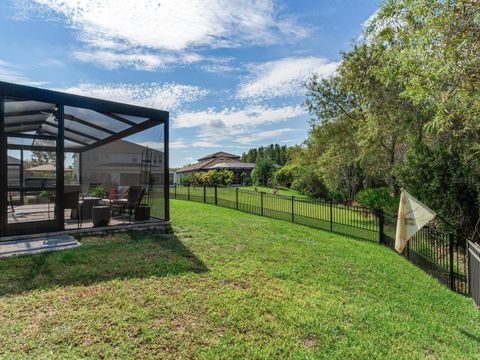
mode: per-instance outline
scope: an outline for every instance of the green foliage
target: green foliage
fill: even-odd
[[[188,174],[186,175],[182,175],[179,180],[179,181],[181,185],[186,186],[191,185],[193,181],[193,176],[192,174]]]
[[[288,154],[288,147],[285,145],[281,146],[278,144],[271,144],[265,147],[253,148],[242,154],[242,161],[250,163],[256,163],[263,159],[268,159],[281,166],[282,166],[287,162]]]
[[[226,169],[220,170],[210,170],[206,172],[199,172],[182,176],[180,179],[180,184],[184,186],[203,186],[224,185],[228,186],[232,184],[235,178],[235,174],[231,171]]]
[[[256,168],[254,168],[251,173],[251,177],[253,184],[258,185],[259,185],[260,182],[259,177],[259,176],[258,172]]]
[[[368,208],[373,209],[383,208],[388,209],[394,211],[396,206],[398,206],[397,198],[393,197],[389,189],[385,187],[379,188],[372,188],[363,190],[356,194],[356,201],[361,205]]]
[[[218,172],[218,174],[220,179],[220,183],[224,185],[228,186],[232,184],[235,178],[235,174],[231,171],[226,169],[223,169]]]
[[[402,185],[407,189],[411,189],[412,194],[421,199],[433,209],[440,209],[443,215],[458,225],[463,229],[467,229],[467,235],[471,235],[471,232],[475,227],[478,216],[479,186],[479,172],[477,158],[466,159],[462,157],[467,152],[460,143],[456,142],[456,139],[445,139],[446,143],[439,142],[434,144],[409,149],[406,154],[404,163],[398,166],[395,173]]]
[[[107,194],[107,190],[104,185],[99,185],[93,189],[91,193],[92,196],[95,197],[102,198]]]
[[[73,171],[66,171],[64,174],[65,184],[71,184],[75,183],[76,179],[75,172]]]
[[[304,194],[320,199],[329,199],[329,192],[322,179],[320,175],[314,171],[306,168],[299,172],[291,186],[293,190],[294,189]]]
[[[46,165],[55,165],[56,163],[56,154],[55,152],[45,151],[32,151],[31,161],[31,165],[33,166]]]
[[[273,177],[277,183],[281,186],[287,187],[289,188],[297,177],[299,176],[301,171],[301,167],[299,165],[291,164],[292,165],[287,165],[279,169],[275,172]]]
[[[40,198],[52,200],[54,192],[51,190],[44,190],[40,192],[39,196]]]
[[[347,201],[352,201],[360,190],[386,187],[393,196],[398,196],[400,187],[404,187],[470,235],[474,231],[480,209],[480,163],[479,159],[480,123],[478,115],[480,111],[480,77],[477,72],[480,67],[480,27],[478,2],[467,0],[450,1],[434,0],[387,0],[381,3],[378,13],[369,23],[362,39],[344,54],[335,74],[325,80],[313,75],[308,83],[305,105],[311,116],[311,128],[304,146],[291,150],[288,165],[298,165],[309,169],[310,174],[317,174],[331,193]],[[293,185],[304,187],[304,181],[296,178]]]
[[[262,159],[257,162],[255,167],[252,171],[251,175],[254,182],[259,185],[268,185],[269,180],[273,175],[276,169],[275,165],[272,160],[268,159]]]
[[[331,191],[330,194],[330,198],[333,202],[338,203],[344,203],[348,201],[346,194],[343,193],[339,191]]]

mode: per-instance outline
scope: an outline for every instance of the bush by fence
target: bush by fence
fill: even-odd
[[[207,203],[238,210],[249,213],[292,222],[342,234],[369,241],[378,242],[393,249],[396,223],[396,215],[386,213],[381,209],[376,210],[358,206],[350,206],[323,201],[267,193],[236,188],[218,187],[173,186],[170,190],[172,198],[177,199]],[[455,291],[464,294],[469,294],[467,283],[467,261],[465,249],[465,241],[461,241],[452,228],[438,220],[436,222],[424,227],[409,241],[407,249],[403,253],[404,257],[435,277]]]

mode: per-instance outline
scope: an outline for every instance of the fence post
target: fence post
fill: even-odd
[[[291,196],[291,221],[294,222],[294,196]]]
[[[240,188],[236,187],[236,210],[238,210],[239,206],[239,197],[238,192],[239,194],[239,189]]]
[[[471,289],[471,274],[472,272],[471,267],[471,263],[470,258],[471,260],[470,253],[470,242],[467,238],[466,243],[466,253],[465,255],[467,263],[467,275],[466,273],[467,279],[467,294],[471,294],[472,296]]]
[[[381,208],[379,208],[378,211],[379,230],[379,241],[382,245],[384,242],[384,210]]]
[[[263,203],[263,194],[265,193],[261,192],[260,192],[261,212],[261,216],[265,215],[264,214]]]
[[[215,184],[214,188],[215,204],[216,205],[218,205],[217,190],[217,185]]]
[[[174,184],[174,197],[176,200],[177,196],[177,186],[178,185]]]
[[[206,185],[204,185],[203,188],[203,202],[206,203]]]
[[[187,188],[187,200],[190,201],[190,184]]]
[[[454,235],[451,231],[449,234],[449,263],[450,283],[450,289],[455,290],[454,268]]]
[[[333,231],[333,202],[334,201],[330,200],[330,205],[329,203],[330,207],[330,231]]]

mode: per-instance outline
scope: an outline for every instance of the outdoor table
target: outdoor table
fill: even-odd
[[[91,219],[92,217],[92,209],[93,207],[98,205],[101,199],[97,197],[86,196],[80,202],[80,206],[82,214],[82,219]],[[76,209],[72,209],[71,216],[72,219],[78,219],[78,214]]]
[[[109,224],[110,220],[110,207],[108,206],[93,206],[92,209],[92,217],[93,227],[101,227],[106,226]]]

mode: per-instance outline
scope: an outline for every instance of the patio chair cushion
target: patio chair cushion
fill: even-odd
[[[126,204],[128,203],[128,199],[124,198],[121,198],[117,199],[111,200],[111,204],[113,205],[120,204]]]
[[[109,199],[112,200],[117,199],[119,194],[118,189],[114,188],[109,191]]]

